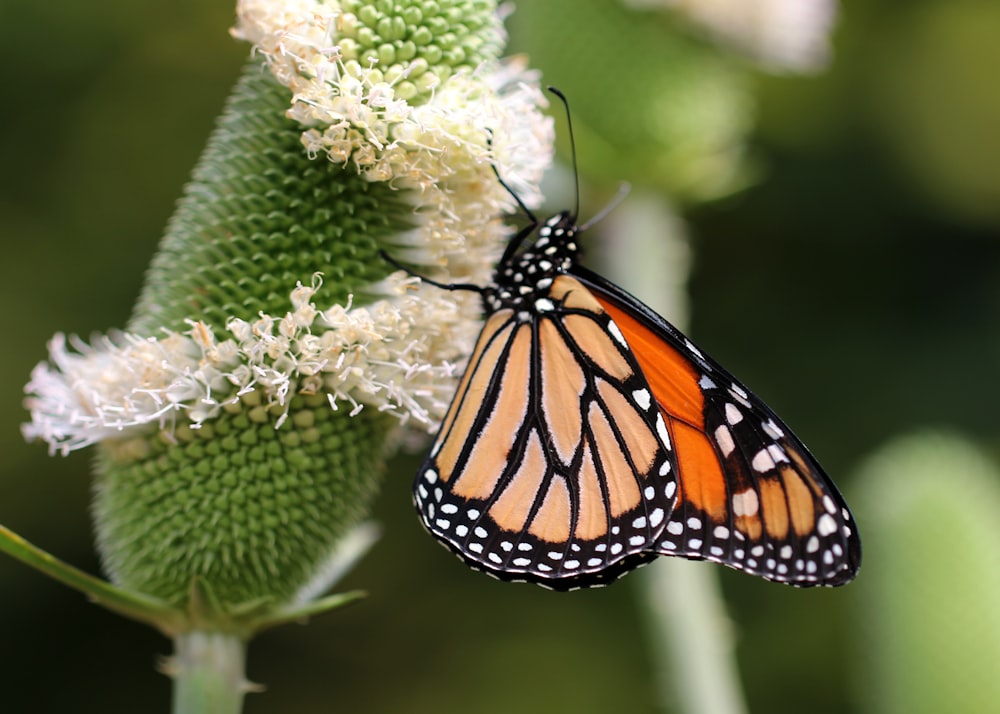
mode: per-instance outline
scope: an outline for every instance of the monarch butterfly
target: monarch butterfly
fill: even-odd
[[[563,211],[541,223],[498,176],[530,221],[508,244],[489,286],[434,284],[441,288],[475,290],[483,297],[485,322],[450,407],[414,482],[414,501],[425,528],[470,565],[504,580],[529,581],[560,591],[604,584],[661,554],[713,561],[774,581],[800,586],[841,585],[854,578],[860,565],[860,542],[854,521],[840,493],[804,445],[771,409],[661,316],[616,285],[580,265],[576,211]]]

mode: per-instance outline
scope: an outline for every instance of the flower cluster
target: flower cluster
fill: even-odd
[[[408,257],[438,266],[445,260],[464,260],[465,266],[449,265],[449,272],[482,271],[483,245],[495,250],[500,234],[489,226],[497,215],[512,208],[512,200],[491,175],[494,161],[506,181],[528,206],[539,203],[538,180],[551,159],[553,138],[550,124],[538,111],[545,102],[538,88],[537,73],[527,71],[521,57],[502,63],[486,61],[505,40],[497,14],[488,15],[492,24],[482,27],[467,22],[460,36],[447,18],[465,3],[398,2],[392,15],[352,2],[302,0],[279,4],[271,0],[241,0],[235,36],[251,41],[265,58],[275,77],[293,92],[288,115],[304,127],[302,142],[311,156],[325,154],[333,163],[354,164],[365,177],[417,192],[416,209],[425,224],[411,242],[421,249]]]
[[[399,190],[410,227],[385,240],[393,256],[440,280],[483,282],[508,233],[501,218],[515,203],[493,174],[497,170],[527,205],[538,205],[540,176],[551,159],[553,138],[536,77],[520,62],[495,59],[505,38],[495,12],[482,13],[479,1],[362,3],[352,0],[242,0],[234,35],[252,42],[275,78],[291,90],[287,115],[301,126],[304,152]],[[195,428],[253,392],[255,402],[282,415],[295,394],[324,394],[336,410],[343,402],[353,414],[365,404],[429,427],[442,415],[448,391],[477,330],[480,305],[475,294],[442,291],[399,272],[356,296],[355,305],[317,305],[313,299],[322,282],[317,274],[308,286],[288,284],[292,307],[285,315],[230,316],[223,326],[189,318],[187,331],[163,329],[159,335],[114,333],[90,343],[57,335],[50,345],[50,361],[37,366],[26,389],[33,421],[23,427],[26,437],[46,440],[52,451],[68,452],[152,423],[167,431],[180,420]],[[486,18],[463,25],[453,20],[466,6],[470,17]]]
[[[363,407],[359,400],[372,400],[385,410],[429,424],[445,405],[449,380],[457,372],[453,363],[445,359],[432,364],[433,356],[456,351],[445,342],[455,338],[447,328],[460,322],[467,311],[461,300],[438,300],[427,306],[414,290],[417,280],[396,273],[381,286],[388,298],[360,308],[336,305],[320,311],[312,300],[321,282],[318,274],[310,286],[298,285],[291,295],[292,310],[280,317],[263,314],[254,323],[234,318],[227,326],[228,336],[220,341],[205,322],[189,321],[190,330],[154,338],[121,332],[102,338],[94,346],[58,334],[49,345],[54,370],[44,363],[37,366],[27,387],[33,422],[24,426],[25,437],[43,439],[63,455],[146,423],[163,427],[183,418],[195,429],[249,393],[259,393],[258,406],[281,412],[276,425],[281,426],[293,394],[325,394],[334,410],[341,401],[349,403],[354,414]]]

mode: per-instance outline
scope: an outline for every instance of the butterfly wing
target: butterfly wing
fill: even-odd
[[[660,316],[623,290],[585,268],[574,266],[570,273],[588,289],[621,330],[651,388],[665,421],[677,462],[678,498],[671,516],[654,548],[658,553],[714,561],[771,580],[801,586],[845,584],[857,574],[862,556],[855,522],[840,493],[804,445],[770,408]]]
[[[603,584],[654,557],[676,497],[674,455],[665,447],[667,426],[630,348],[608,314],[583,285],[569,275],[559,275],[530,312],[501,309],[488,316],[468,366],[429,455],[417,475],[414,486],[415,503],[425,528],[471,565],[506,580],[526,580],[559,590]]]

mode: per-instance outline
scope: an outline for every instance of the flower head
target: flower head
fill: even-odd
[[[94,509],[104,566],[119,584],[183,604],[196,578],[232,609],[252,601],[289,602],[324,590],[338,541],[364,513],[378,483],[387,443],[399,422],[430,429],[442,415],[462,362],[477,332],[481,305],[476,294],[444,291],[392,268],[381,251],[439,281],[484,282],[509,233],[502,217],[515,203],[493,173],[498,171],[527,205],[538,204],[540,175],[551,159],[553,137],[535,75],[519,60],[498,59],[504,36],[492,1],[242,0],[235,35],[251,41],[269,73],[253,62],[236,89],[170,224],[127,329],[91,342],[57,336],[50,345],[50,360],[36,367],[27,388],[32,420],[23,431],[61,454],[99,443],[98,476]]]
[[[756,59],[767,69],[774,71],[808,72],[819,70],[828,63],[830,52],[829,36],[835,20],[837,5],[835,0],[625,0],[633,6],[668,6],[715,38]]]
[[[440,279],[485,280],[508,232],[500,219],[514,202],[492,173],[494,164],[526,204],[538,204],[538,181],[551,155],[552,131],[539,109],[544,103],[535,77],[519,59],[502,63],[493,59],[504,38],[495,13],[478,15],[457,34],[449,18],[469,3],[401,3],[389,14],[361,2],[243,0],[235,35],[252,40],[276,79],[293,91],[286,114],[301,127],[301,143],[310,158],[332,162],[394,192],[399,228],[384,234],[381,242],[395,256]],[[62,454],[152,423],[164,430],[182,420],[196,428],[253,390],[265,404],[281,410],[296,393],[327,395],[333,409],[345,402],[350,413],[368,405],[429,427],[441,416],[451,382],[475,334],[480,306],[474,296],[445,292],[400,274],[365,284],[343,302],[318,302],[324,265],[313,259],[308,285],[289,283],[283,299],[277,285],[253,314],[221,310],[246,299],[229,294],[202,310],[164,309],[175,295],[200,289],[179,264],[185,252],[166,245],[153,269],[174,282],[166,288],[148,284],[130,331],[113,333],[91,344],[58,336],[50,345],[51,363],[38,365],[27,388],[32,419],[23,432]],[[221,289],[239,256],[224,256],[223,264],[196,267]],[[247,245],[247,251],[283,250],[279,240]]]

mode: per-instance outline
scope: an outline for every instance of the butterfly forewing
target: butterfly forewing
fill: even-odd
[[[627,293],[577,265],[571,270],[613,318],[631,347],[663,415],[677,461],[678,494],[674,509],[655,548],[658,553],[715,561],[769,579],[801,586],[842,584],[853,578],[860,564],[860,541],[851,515],[837,489],[805,447],[772,410],[662,318]]]
[[[667,425],[621,331],[587,289],[571,276],[561,275],[553,280],[549,291],[524,310],[498,310],[489,316],[435,443],[415,482],[415,501],[426,528],[467,561],[503,579],[524,579],[560,589],[605,583],[654,556],[675,500],[677,466],[666,439]]]

